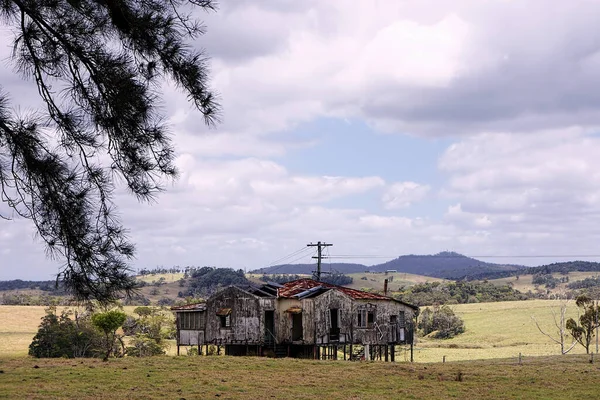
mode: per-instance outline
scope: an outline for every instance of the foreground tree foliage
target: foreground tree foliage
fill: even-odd
[[[0,93],[0,188],[2,201],[13,210],[13,215],[0,215],[7,220],[15,215],[32,220],[51,257],[65,261],[58,277],[79,300],[95,299],[107,302],[135,288],[135,283],[128,275],[128,261],[135,253],[116,215],[112,199],[115,179],[119,178],[139,200],[150,200],[161,189],[163,179],[176,176],[173,148],[158,107],[160,85],[169,77],[181,88],[210,125],[216,121],[219,108],[207,83],[207,67],[204,55],[188,46],[185,40],[194,39],[204,30],[188,13],[195,9],[212,10],[215,4],[209,0],[0,0],[0,16],[2,23],[14,33],[12,60],[16,70],[27,80],[34,82],[45,107],[34,114],[20,115],[10,111],[9,94]]]

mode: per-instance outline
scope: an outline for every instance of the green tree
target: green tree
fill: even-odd
[[[164,354],[167,346],[165,339],[174,337],[175,328],[174,321],[171,315],[167,316],[162,309],[153,307],[137,307],[133,312],[140,317],[136,318],[128,317],[124,327],[125,334],[133,337],[130,341],[131,346],[127,347],[126,351],[128,355],[142,357]]]
[[[451,338],[465,331],[464,321],[460,317],[456,315],[450,307],[445,305],[440,307],[434,307],[433,311],[426,307],[421,314],[419,320],[418,328],[421,329],[424,335],[433,334],[432,337],[440,339],[446,339]]]
[[[117,331],[124,323],[127,317],[124,312],[117,310],[112,310],[92,315],[92,324],[105,334],[105,353],[104,360],[106,361],[114,351],[114,349],[118,338]]]
[[[84,315],[79,317],[76,313],[74,320],[70,318],[73,313],[65,309],[60,315],[56,315],[56,307],[50,307],[46,310],[46,314],[42,319],[40,326],[29,347],[29,355],[40,358],[44,357],[65,357],[69,358],[78,357],[93,357],[98,355],[99,347],[101,343],[101,335],[94,328],[91,324],[88,317]]]
[[[589,353],[589,347],[594,336],[594,330],[599,326],[598,315],[600,311],[600,306],[597,305],[595,301],[584,295],[582,295],[576,298],[576,305],[581,309],[582,313],[579,317],[579,322],[572,318],[567,319],[566,327],[570,332],[573,338],[586,349],[586,353]]]
[[[0,22],[13,33],[12,61],[16,71],[25,79],[35,83],[45,107],[34,113],[20,115],[11,111],[8,93],[0,93],[0,186],[3,201],[19,216],[32,220],[50,255],[65,261],[59,277],[71,293],[81,300],[96,299],[105,303],[136,288],[128,273],[128,262],[134,254],[134,248],[115,214],[112,198],[115,178],[121,179],[139,200],[151,200],[162,187],[164,178],[176,177],[173,146],[158,106],[161,84],[169,77],[181,88],[210,125],[218,119],[218,108],[213,91],[209,88],[206,56],[186,43],[202,34],[203,28],[190,13],[196,9],[214,10],[214,2],[210,0],[0,0]],[[9,220],[12,215],[0,215]]]

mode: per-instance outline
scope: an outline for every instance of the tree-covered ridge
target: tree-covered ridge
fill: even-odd
[[[419,306],[442,304],[455,304],[504,301],[525,300],[532,297],[532,295],[519,292],[508,285],[497,286],[491,283],[481,282],[476,282],[459,281],[455,282],[442,282],[424,283],[415,285],[400,291],[396,296],[399,300]]]
[[[206,297],[214,292],[219,288],[231,285],[248,285],[251,283],[246,279],[243,269],[235,270],[228,268],[201,267],[203,268],[190,268],[188,272],[186,281],[188,288],[183,294],[184,296],[201,297]]]
[[[47,281],[31,281],[16,279],[18,280],[0,281],[0,291],[13,290],[21,290],[25,289],[38,290],[53,292],[57,294],[63,294],[64,290],[63,286],[59,282],[58,286],[56,281],[49,280]]]
[[[525,267],[512,271],[489,271],[462,277],[469,280],[497,279],[521,275],[545,275],[554,273],[567,274],[570,272],[600,272],[600,263],[596,262],[578,261],[571,261],[567,262],[563,262],[534,267]]]

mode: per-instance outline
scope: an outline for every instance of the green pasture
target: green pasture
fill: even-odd
[[[30,358],[8,359],[0,357],[0,398],[17,399],[205,399],[211,398],[234,399],[426,399],[594,399],[598,397],[599,363],[589,363],[586,356],[562,356],[527,358],[520,364],[513,359],[425,364],[275,359],[252,357],[166,357],[110,359],[107,363],[96,359],[34,359]]]

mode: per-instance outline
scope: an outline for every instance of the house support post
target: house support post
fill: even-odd
[[[388,362],[389,360],[389,346],[387,345],[385,345],[385,362]]]
[[[393,345],[390,345],[390,360],[391,362],[395,362],[395,354],[396,348],[395,344],[391,344]]]
[[[365,344],[364,347],[364,353],[365,359],[366,361],[370,361],[371,359],[370,349],[370,345],[369,344]]]

